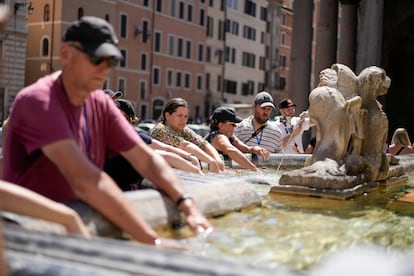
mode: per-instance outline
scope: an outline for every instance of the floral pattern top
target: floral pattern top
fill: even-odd
[[[158,123],[153,129],[151,133],[152,137],[164,143],[172,146],[177,147],[185,140],[193,143],[199,147],[204,150],[207,143],[205,139],[196,133],[190,128],[188,126],[184,127],[183,132],[177,132],[168,126],[162,123]]]

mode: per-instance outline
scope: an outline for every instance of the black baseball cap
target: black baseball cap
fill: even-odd
[[[257,105],[259,105],[261,107],[270,106],[273,108],[275,108],[273,101],[273,99],[271,95],[267,92],[265,91],[261,91],[263,92],[259,92],[255,97],[254,103]]]
[[[242,121],[242,118],[238,117],[236,114],[234,109],[230,107],[218,107],[213,111],[212,118],[211,118],[214,122],[218,123],[219,122],[224,122],[229,121],[234,123],[238,123]]]
[[[294,104],[292,100],[288,98],[284,98],[286,99],[281,100],[279,104],[279,109],[293,107],[291,106],[296,106],[296,104]]]
[[[126,99],[118,99],[114,101],[118,108],[124,112],[130,119],[134,119],[136,116],[135,110],[134,106],[132,102]]]
[[[82,45],[83,50],[90,56],[101,57],[113,56],[120,60],[123,56],[117,46],[118,40],[112,25],[105,20],[104,19],[92,16],[85,16],[80,19],[71,23],[71,24],[63,36],[62,41],[67,42],[71,41],[78,42]]]

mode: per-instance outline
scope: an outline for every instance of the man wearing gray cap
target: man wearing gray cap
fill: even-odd
[[[283,136],[279,128],[275,124],[268,121],[275,107],[274,105],[272,96],[267,91],[262,91],[256,95],[253,105],[254,114],[245,119],[237,125],[234,131],[234,135],[238,137],[244,143],[249,146],[259,146],[265,149],[271,153],[278,153],[282,151],[283,141]]]
[[[185,194],[184,188],[175,173],[162,157],[147,146],[139,137],[110,97],[106,96],[101,88],[109,73],[111,68],[116,66],[122,55],[117,46],[118,40],[112,27],[107,21],[96,17],[83,17],[70,25],[62,39],[60,54],[62,72],[40,78],[37,82],[21,90],[16,97],[11,111],[4,149],[4,179],[28,188],[56,201],[67,203],[78,200],[82,200],[98,211],[113,223],[128,233],[135,239],[143,243],[177,247],[176,243],[168,239],[161,239],[136,211],[113,180],[103,170],[105,158],[108,153],[120,153],[139,172],[169,196],[180,210],[184,213],[189,227],[197,233],[212,227],[195,205],[190,196]]]

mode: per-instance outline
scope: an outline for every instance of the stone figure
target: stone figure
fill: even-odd
[[[366,110],[366,114],[364,117],[364,122],[363,126],[366,137],[362,140],[361,155],[364,159],[367,168],[364,172],[368,180],[382,180],[386,178],[389,166],[387,160],[384,148],[386,141],[388,130],[388,120],[386,115],[383,111],[382,106],[377,100],[377,97],[386,94],[392,82],[383,69],[375,66],[370,67],[366,68],[358,75],[358,93],[362,99],[362,108]]]
[[[316,144],[311,158],[308,162],[309,164],[329,158],[334,160],[341,164],[348,150],[348,143],[352,135],[355,131],[354,122],[355,117],[357,117],[361,107],[362,101],[361,97],[356,96],[351,99],[346,100],[339,90],[333,87],[325,86],[319,86],[312,91],[309,96],[309,111],[310,121],[316,128]]]
[[[386,94],[392,82],[383,69],[375,66],[367,67],[357,76],[344,64],[335,64],[330,68],[322,70],[319,75],[320,81],[318,87],[312,90],[309,96],[309,112],[311,125],[316,127],[316,144],[312,156],[308,159],[304,168],[283,174],[279,181],[279,185],[295,185],[302,188],[319,189],[351,189],[358,186],[370,185],[379,181],[385,180],[391,176],[402,176],[394,174],[397,170],[390,173],[390,166],[385,151],[385,146],[388,129],[388,119],[376,97]]]

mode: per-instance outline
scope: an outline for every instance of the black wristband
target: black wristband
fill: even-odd
[[[193,198],[189,195],[183,194],[185,195],[182,195],[177,199],[175,204],[176,204],[177,207],[179,207],[182,202],[188,199],[192,199]]]

